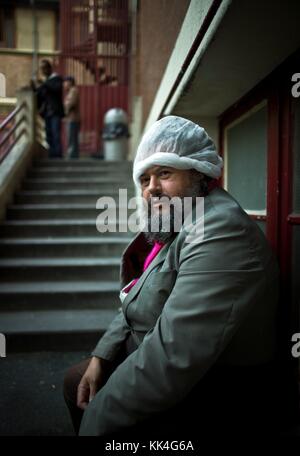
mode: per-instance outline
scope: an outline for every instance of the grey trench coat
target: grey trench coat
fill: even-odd
[[[123,253],[121,268],[121,288],[135,277],[141,276],[138,282],[129,292],[122,304],[122,309],[115,318],[92,354],[113,361],[128,339],[134,340],[136,347],[116,369],[86,409],[80,429],[80,435],[105,435],[123,430],[172,407],[184,399],[200,380],[215,366],[249,366],[267,363],[273,359],[276,349],[276,315],[278,300],[278,264],[266,239],[256,224],[242,209],[233,197],[223,189],[215,188],[204,199],[204,237],[200,243],[186,243],[187,232],[183,229],[179,232],[174,240],[165,245],[145,271],[141,275],[143,261],[150,247],[145,241],[143,233],[139,233]]]

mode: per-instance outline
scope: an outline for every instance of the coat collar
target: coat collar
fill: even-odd
[[[131,288],[123,302],[123,306],[127,304],[136,296],[150,272],[159,264],[163,262],[167,254],[171,242],[165,244],[144,272],[142,272],[144,262],[146,257],[153,247],[147,243],[143,233],[141,232],[133,239],[124,252],[122,257],[121,272],[121,289],[131,280],[136,277],[139,277],[138,282]]]

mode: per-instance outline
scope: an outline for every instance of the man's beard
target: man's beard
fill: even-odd
[[[179,231],[178,227],[181,227],[184,222],[184,218],[189,212],[185,211],[186,206],[186,201],[183,199],[188,197],[190,205],[188,209],[192,209],[195,206],[197,197],[205,195],[207,188],[207,183],[204,181],[199,181],[199,177],[198,179],[192,179],[191,187],[187,188],[183,196],[177,197],[179,205],[169,205],[168,210],[163,213],[162,209],[153,210],[152,203],[153,197],[147,202],[147,206],[143,209],[142,214],[145,225],[143,231],[146,239],[148,243],[153,244],[156,242],[166,243],[174,239]],[[171,199],[166,195],[162,194],[156,196],[162,199]]]

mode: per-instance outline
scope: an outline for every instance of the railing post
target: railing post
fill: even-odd
[[[28,87],[18,89],[17,94],[17,105],[21,105],[24,101],[26,104],[26,131],[27,129],[26,139],[31,145],[35,144],[36,140],[36,111],[37,113],[36,104],[36,97],[33,91]],[[23,116],[22,111],[19,115]]]

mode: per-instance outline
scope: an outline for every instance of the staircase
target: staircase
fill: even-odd
[[[7,351],[15,350],[74,349],[91,349],[106,329],[120,305],[119,298],[119,271],[121,254],[133,235],[130,231],[99,233],[96,228],[96,217],[103,211],[96,208],[96,200],[102,196],[112,196],[118,201],[118,188],[128,188],[128,198],[134,196],[134,188],[131,175],[132,162],[108,162],[89,159],[69,161],[44,159],[35,161],[24,182],[21,190],[16,194],[14,203],[8,207],[6,220],[0,224],[0,332],[5,334],[7,339]],[[127,220],[120,220],[119,225],[127,224]]]

